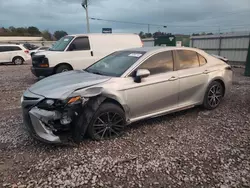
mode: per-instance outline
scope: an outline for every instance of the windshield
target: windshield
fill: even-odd
[[[129,68],[142,56],[146,53],[145,52],[131,51],[118,51],[120,52],[115,52],[105,57],[94,64],[85,70],[85,71],[93,73],[102,75],[119,77]]]
[[[55,43],[49,50],[52,51],[64,51],[65,49],[72,40],[74,37],[72,36],[66,36],[62,38]]]

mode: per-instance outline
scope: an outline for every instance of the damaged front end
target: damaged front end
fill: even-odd
[[[83,107],[88,100],[80,96],[72,96],[64,100],[52,99],[41,98],[40,96],[32,97],[27,97],[24,95],[22,102],[23,115],[24,119],[24,123],[26,127],[33,136],[38,139],[45,142],[58,144],[59,143],[66,143],[72,140],[77,143],[81,142],[80,141],[80,136],[75,136],[76,132],[80,135],[85,134],[79,130],[75,130],[76,128],[75,124],[79,121],[80,114],[82,113]]]

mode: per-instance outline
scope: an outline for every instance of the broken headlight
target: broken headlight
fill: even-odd
[[[80,96],[73,96],[64,100],[54,99],[45,99],[38,104],[37,107],[43,109],[48,110],[52,110],[60,108],[71,107],[75,105],[82,104],[83,104],[89,100],[84,98],[83,98]]]
[[[40,102],[37,106],[39,108],[47,110],[52,110],[58,107],[63,107],[63,103],[64,105],[63,101],[55,99],[44,99],[44,100]]]

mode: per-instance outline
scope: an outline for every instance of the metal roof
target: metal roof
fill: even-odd
[[[207,35],[195,36],[191,36],[190,39],[201,39],[208,38],[206,39],[212,38],[216,38],[223,37],[227,38],[227,37],[231,38],[229,37],[239,37],[248,36],[249,38],[250,34],[249,32],[233,32],[231,33],[225,33],[221,34]]]

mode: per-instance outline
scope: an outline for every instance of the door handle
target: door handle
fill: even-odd
[[[179,79],[177,77],[173,76],[167,80],[169,81],[173,81]]]
[[[203,74],[207,74],[211,72],[209,70],[205,70],[203,73]]]
[[[93,51],[89,52],[91,53],[91,56],[93,56]]]

